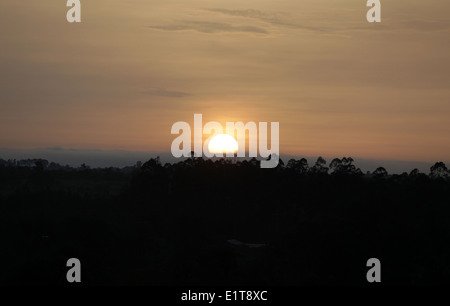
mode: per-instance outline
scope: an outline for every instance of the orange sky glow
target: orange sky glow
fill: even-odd
[[[62,147],[141,151],[169,151],[174,136],[169,132],[173,123],[179,121],[193,122],[194,114],[201,113],[205,121],[217,121],[225,125],[226,121],[280,122],[280,153],[300,155],[355,156],[366,158],[428,161],[449,160],[450,150],[450,2],[445,0],[410,0],[382,1],[382,23],[372,25],[366,21],[367,9],[363,0],[286,0],[282,1],[252,0],[183,1],[179,0],[149,1],[142,0],[124,1],[114,0],[82,1],[82,23],[74,24],[67,23],[65,1],[2,0],[0,4],[0,146],[11,148]]]

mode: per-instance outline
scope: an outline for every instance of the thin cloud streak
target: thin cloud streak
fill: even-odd
[[[208,34],[219,33],[242,33],[265,34],[269,34],[269,32],[262,28],[254,26],[247,26],[235,25],[224,23],[215,22],[199,21],[183,21],[177,24],[167,25],[151,25],[147,27],[149,28],[158,30],[171,31],[185,31],[190,30]]]
[[[290,28],[295,29],[301,29],[318,32],[328,32],[332,30],[330,28],[322,27],[317,27],[307,26],[293,22],[291,17],[286,13],[274,13],[264,12],[260,10],[251,9],[241,10],[235,10],[216,8],[207,8],[203,10],[231,16],[249,18],[255,19],[272,25]]]
[[[162,88],[150,88],[152,89],[142,90],[141,93],[151,96],[167,97],[180,98],[191,96],[192,94],[185,92],[179,91],[169,90]]]

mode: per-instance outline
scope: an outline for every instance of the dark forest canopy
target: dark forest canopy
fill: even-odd
[[[328,166],[326,160],[319,156],[313,165],[308,165],[308,160],[304,158],[298,159],[291,159],[285,164],[281,159],[278,167],[278,171],[282,170],[291,171],[302,175],[315,173],[341,175],[353,175],[371,177],[388,177],[389,174],[384,167],[379,167],[370,172],[363,174],[362,171],[353,164],[354,160],[350,157],[336,158],[332,159]],[[64,170],[68,171],[77,170],[86,170],[91,168],[84,163],[77,167],[72,167],[68,165],[62,165],[43,159],[23,159],[19,160],[11,159],[6,160],[0,159],[0,167],[15,167],[38,168],[45,170]],[[194,157],[173,164],[167,163],[163,166],[166,168],[201,166],[215,167],[219,165],[234,165],[234,167],[248,167],[248,165],[252,165],[256,167],[259,163],[258,159],[253,158],[249,160],[241,160],[235,161],[231,158],[213,159],[215,160]],[[450,177],[450,171],[443,162],[437,162],[430,168],[430,171],[427,175],[432,178],[441,178],[445,179]],[[133,166],[118,168],[117,167],[99,168],[104,170],[107,169],[127,173],[140,168],[143,163],[139,161]],[[162,166],[159,157],[152,158],[146,162],[144,168],[152,167]],[[419,170],[415,168],[410,171],[409,176],[423,175]],[[402,176],[408,175],[403,173]]]
[[[428,175],[413,169],[410,173],[390,175],[381,167],[366,175],[353,165],[353,159],[348,157],[327,162],[321,157],[310,165],[306,159],[290,160],[273,169],[261,169],[257,159],[235,162],[231,159],[212,160],[192,158],[173,164],[162,164],[157,157],[127,168],[90,168],[85,165],[75,168],[59,166],[43,160],[3,161],[0,167],[0,230],[2,241],[0,256],[0,284],[27,283],[65,284],[66,262],[68,258],[79,258],[82,263],[83,284],[213,285],[251,285],[366,284],[366,263],[369,258],[379,258],[382,265],[382,282],[386,284],[450,284],[450,271],[448,263],[450,256],[450,173],[444,163],[439,162],[432,166]]]

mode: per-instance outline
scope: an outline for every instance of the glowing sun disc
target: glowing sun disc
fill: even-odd
[[[221,153],[234,153],[238,151],[238,144],[236,140],[230,135],[226,134],[220,134],[215,136],[210,140],[208,144],[208,148],[209,152],[214,154]]]

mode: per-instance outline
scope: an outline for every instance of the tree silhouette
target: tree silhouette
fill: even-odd
[[[356,175],[354,174],[362,175],[362,173],[360,169],[355,167],[355,165],[353,165],[353,158],[349,157],[344,157],[341,159],[337,158],[333,159],[331,163],[330,164],[330,169],[333,170],[332,174],[337,175]]]
[[[299,174],[305,174],[308,172],[309,168],[307,160],[304,158],[303,158],[299,160],[291,159],[289,160],[286,166],[286,168],[291,170]]]
[[[430,175],[428,175],[432,178],[444,178],[444,179],[449,177],[449,172],[446,166],[443,162],[436,162],[430,169]]]
[[[409,174],[410,177],[416,177],[420,175],[420,171],[416,168],[414,168]]]
[[[310,168],[311,173],[316,174],[321,174],[319,175],[327,174],[329,169],[330,168],[326,167],[326,161],[323,157],[319,156],[316,162],[312,168]]]
[[[388,176],[388,173],[384,167],[378,167],[373,173],[374,176],[380,178],[384,178]]]

